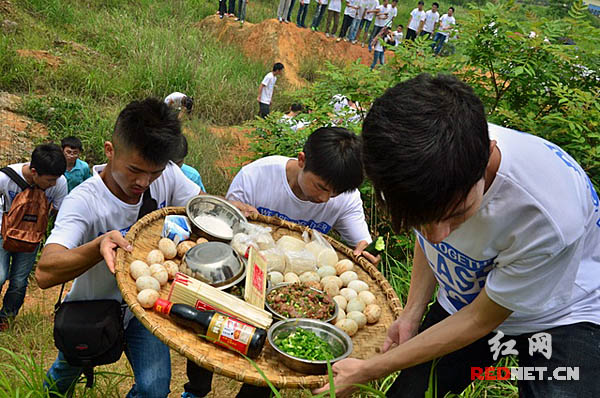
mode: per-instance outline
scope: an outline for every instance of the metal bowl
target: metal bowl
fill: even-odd
[[[245,278],[246,272],[245,262],[242,261],[240,257],[228,244],[220,242],[208,242],[194,246],[188,250],[183,259],[181,264],[185,265],[184,273],[219,289],[223,290],[235,285]]]
[[[229,236],[220,235],[216,232],[209,229],[205,225],[201,225],[196,221],[196,217],[203,215],[212,216],[217,218],[223,221],[227,224],[234,230],[238,223],[247,221],[241,211],[231,204],[223,199],[215,196],[207,195],[199,195],[189,200],[186,206],[186,213],[191,223],[194,232],[211,240],[218,240],[224,242],[228,242],[233,238],[233,234]]]
[[[284,316],[276,311],[268,304],[265,299],[265,306],[268,311],[272,313],[275,319],[284,320],[291,319]],[[265,297],[269,295],[269,293],[279,288],[287,286],[293,284],[288,282],[289,283],[281,283],[267,289]],[[335,306],[334,313],[330,318],[323,320],[323,322],[332,322],[337,316],[339,311],[339,307],[337,302],[333,301]],[[310,287],[309,289],[322,294],[327,295],[323,291]],[[317,320],[320,321],[322,320]]]
[[[279,357],[282,363],[288,367],[299,372],[310,374],[323,374],[327,373],[327,361],[317,361],[298,358],[284,352],[277,347],[274,341],[275,338],[285,333],[291,333],[298,327],[312,331],[319,337],[328,342],[334,353],[335,359],[328,361],[332,364],[347,357],[352,353],[353,347],[351,338],[343,331],[335,326],[325,322],[310,319],[292,318],[293,319],[283,320],[276,323],[269,328],[267,336],[269,342]]]

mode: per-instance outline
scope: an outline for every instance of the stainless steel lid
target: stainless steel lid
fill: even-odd
[[[186,274],[220,289],[225,289],[236,284],[245,277],[245,264],[238,255],[228,244],[220,242],[207,242],[193,247],[187,252],[183,259],[186,269]]]

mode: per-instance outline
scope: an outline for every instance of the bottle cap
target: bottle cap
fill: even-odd
[[[173,303],[165,299],[160,298],[155,302],[154,309],[155,311],[162,314],[169,315]]]

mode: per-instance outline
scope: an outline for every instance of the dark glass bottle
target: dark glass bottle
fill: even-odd
[[[185,327],[189,328],[202,335],[215,344],[222,346],[231,350],[239,352],[251,358],[258,357],[264,346],[266,339],[267,333],[264,329],[260,329],[218,312],[214,311],[201,311],[189,305],[183,304],[175,304],[167,300],[162,299],[158,299],[154,306],[155,311],[167,315],[175,322]]]

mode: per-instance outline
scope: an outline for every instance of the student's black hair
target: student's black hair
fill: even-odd
[[[156,98],[148,98],[141,101],[133,101],[122,110],[116,121],[113,133],[113,142],[117,152],[122,148],[138,151],[145,160],[157,165],[167,163],[176,152],[180,144],[181,128],[176,111],[169,107],[162,101]]]
[[[454,7],[449,7],[450,10],[451,8],[454,14],[455,10]]]
[[[401,24],[398,24],[397,28],[398,27],[399,27],[403,29],[405,27]]]
[[[299,103],[293,103],[291,106],[291,111],[298,112],[303,111],[303,105]]]
[[[488,162],[490,141],[483,104],[469,86],[450,75],[436,75],[421,74],[389,89],[375,101],[364,121],[362,134],[364,167],[367,176],[373,183],[377,196],[390,213],[395,231],[405,230],[441,220],[456,208],[459,203],[464,200],[471,189],[483,176]]]
[[[435,2],[433,2],[432,5],[433,7],[434,5],[437,6],[439,9],[439,3]]]
[[[35,169],[39,176],[44,176],[42,175],[58,176],[62,175],[66,170],[66,160],[61,148],[57,145],[52,143],[50,144],[44,144],[36,146],[32,154],[30,165],[30,168]]]
[[[364,177],[362,164],[360,139],[357,135],[342,127],[321,127],[313,132],[308,138],[303,149],[306,157],[304,171],[310,171],[327,183],[334,193],[338,194],[358,188],[362,183]]]
[[[63,138],[61,141],[61,148],[63,149],[68,146],[69,147],[76,149],[82,150],[82,143],[79,138],[78,138],[74,136],[70,136]]]
[[[179,144],[177,147],[176,151],[175,151],[171,160],[177,163],[182,161],[187,157],[188,153],[188,144],[186,136],[182,134],[181,133],[180,138]]]
[[[424,1],[422,0],[421,0],[417,3],[423,5],[424,5]]]
[[[284,65],[282,63],[278,62],[274,64],[273,67],[272,71],[274,72],[277,71],[282,70],[284,69]]]

